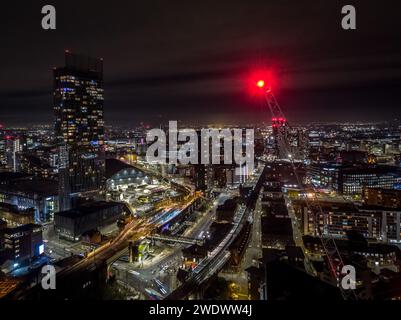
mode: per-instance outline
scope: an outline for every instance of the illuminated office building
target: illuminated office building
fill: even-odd
[[[353,165],[331,164],[318,164],[316,165],[311,165],[308,169],[308,177],[313,185],[320,187],[332,189],[344,195],[351,196],[362,196],[362,191],[364,187],[374,187],[388,189],[393,189],[396,184],[400,181],[401,175],[399,168],[393,166],[365,165]]]

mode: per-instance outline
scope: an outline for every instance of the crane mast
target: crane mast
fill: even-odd
[[[272,91],[270,87],[266,87],[264,81],[260,80],[257,84],[258,87],[262,89],[272,117],[272,130],[274,139],[275,159],[286,159],[290,160],[293,172],[297,180],[299,186],[302,188],[302,181],[300,181],[294,162],[294,157],[292,156],[289,143],[291,138],[290,129],[286,118]],[[342,295],[345,300],[356,300],[357,296],[353,290],[347,290],[343,289],[338,280],[342,269],[345,264],[334,239],[329,233],[326,237],[323,235],[319,227],[315,231],[321,242],[327,261],[330,273],[337,283]],[[307,197],[306,200],[307,209],[312,213],[314,212],[310,201]],[[317,200],[318,213],[323,217],[323,211],[318,201]]]
[[[288,124],[286,119],[280,107],[271,90],[269,88],[265,93],[265,98],[270,110],[272,117],[272,128],[274,140],[274,156],[279,159],[287,159],[290,153],[287,150],[286,146],[289,146],[288,135]]]

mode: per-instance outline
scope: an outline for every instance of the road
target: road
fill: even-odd
[[[260,194],[256,203],[255,209],[253,212],[252,227],[251,238],[249,242],[248,247],[244,256],[243,264],[242,264],[244,268],[247,268],[254,264],[253,260],[259,260],[262,256],[262,241],[261,218],[262,210],[261,206],[262,194]]]
[[[108,259],[115,254],[127,247],[129,239],[138,239],[145,236],[150,233],[152,229],[151,226],[147,225],[143,219],[137,219],[139,220],[134,220],[127,224],[117,237],[108,243],[96,249],[92,252],[88,254],[86,258],[82,259],[81,261],[70,267],[62,270],[58,273],[58,278],[62,279],[73,273],[89,269],[97,266],[97,264],[102,264]]]
[[[289,216],[290,217],[292,222],[293,238],[295,245],[301,248],[304,254],[304,265],[306,272],[314,276],[318,275],[317,274],[311,262],[308,257],[308,254],[305,248],[302,235],[302,231],[299,219],[297,217],[293,208],[292,203],[290,199],[287,195],[284,194],[285,204],[286,204]]]

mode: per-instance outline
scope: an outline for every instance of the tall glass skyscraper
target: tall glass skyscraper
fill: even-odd
[[[71,196],[78,193],[96,190],[102,186],[104,175],[104,150],[103,89],[103,60],[75,54],[65,51],[65,67],[54,68],[54,98],[55,134],[60,142],[60,152],[69,156],[63,156],[63,161],[60,165],[60,206],[61,210],[70,208],[71,202]]]

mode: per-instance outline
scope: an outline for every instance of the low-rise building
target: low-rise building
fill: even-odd
[[[233,199],[229,199],[224,202],[224,204],[218,206],[216,210],[216,217],[218,222],[232,222],[234,217],[235,211],[237,207],[237,202]]]
[[[49,179],[41,179],[30,177],[15,178],[11,177],[6,180],[0,181],[0,203],[3,203],[13,205],[20,211],[30,209],[34,209],[34,222],[40,224],[48,222],[53,220],[54,213],[58,211],[58,185],[57,181]]]
[[[0,203],[0,219],[4,220],[10,227],[14,227],[26,224],[34,223],[35,221],[35,210],[32,208],[27,209],[23,210],[19,210],[17,206],[5,203]]]
[[[121,203],[100,201],[98,202],[90,202],[73,209],[56,213],[54,216],[55,231],[63,238],[73,241],[78,241],[84,233],[92,230],[96,230],[101,227],[111,224],[117,221],[123,214],[125,206]]]
[[[369,188],[365,187],[363,190],[363,198],[362,200],[365,206],[382,207],[386,208],[401,209],[401,190],[392,189],[374,188]]]
[[[293,205],[294,211],[301,222],[303,227],[303,234],[317,236],[318,229],[320,234],[333,236],[341,238],[346,237],[346,233],[350,231],[357,231],[367,239],[374,241],[386,243],[401,243],[401,210],[380,208],[375,209],[362,207],[356,207],[350,202],[320,201],[316,201],[309,204],[309,208],[304,200],[294,200]]]
[[[362,197],[362,191],[364,187],[374,187],[388,189],[393,189],[396,184],[401,180],[401,169],[394,166],[378,165],[361,165],[363,164],[354,165],[331,163],[321,164],[311,165],[308,169],[307,177],[312,184],[319,187],[332,189],[344,195]]]
[[[18,227],[12,228],[6,228],[3,230],[4,248],[3,255],[6,255],[6,259],[2,260],[11,260],[15,268],[33,258],[40,256],[44,251],[44,247],[42,235],[42,228],[40,225],[32,224],[27,224]]]

